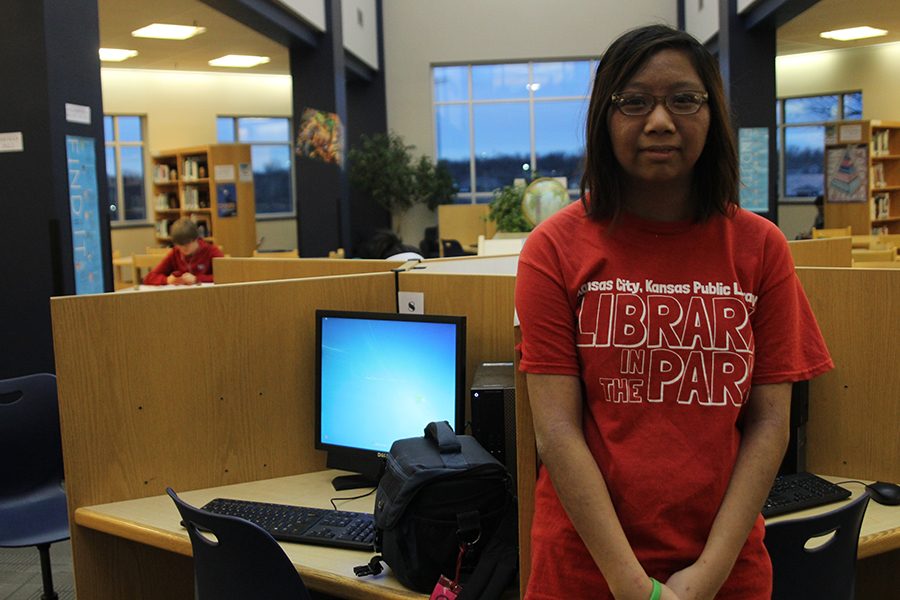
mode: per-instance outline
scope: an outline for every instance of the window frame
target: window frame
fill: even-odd
[[[231,119],[233,142],[221,142],[217,139],[217,143],[240,143],[250,145],[252,156],[253,146],[287,146],[290,163],[290,174],[289,178],[291,210],[287,212],[262,213],[256,212],[255,217],[257,221],[292,219],[296,219],[296,165],[292,135],[293,129],[293,120],[291,116],[280,115],[248,114],[241,115],[231,114],[216,114],[216,129],[218,137],[218,129],[219,119]],[[246,142],[241,140],[239,136],[239,127],[238,123],[240,119],[277,119],[287,121],[288,140],[282,142],[268,141],[260,141]]]
[[[477,160],[475,146],[475,107],[490,105],[528,104],[529,140],[529,173],[535,173],[538,153],[536,146],[535,104],[549,104],[555,102],[581,102],[587,112],[599,57],[576,57],[538,60],[528,60],[497,62],[459,63],[433,63],[430,68],[433,154],[436,160],[440,160],[438,153],[438,108],[444,106],[467,106],[469,146],[469,181],[470,191],[457,193],[455,203],[463,204],[470,203],[474,204],[491,202],[495,191],[477,191]],[[473,87],[473,67],[488,66],[495,67],[526,64],[528,73],[527,96],[519,98],[475,99]],[[542,63],[588,62],[589,78],[583,96],[536,96],[534,66]],[[467,79],[467,98],[463,100],[436,100],[434,70],[446,67],[465,67]],[[580,194],[580,182],[569,178],[567,185],[570,198],[577,199]],[[582,161],[584,151],[582,146]]]
[[[108,148],[112,147],[114,153],[116,181],[116,211],[108,210],[110,217],[110,226],[116,228],[139,227],[153,224],[153,214],[149,207],[148,180],[147,176],[150,159],[147,149],[147,114],[133,113],[104,113],[104,130],[106,117],[112,118],[113,128],[113,140],[108,142],[104,131],[104,159]],[[144,217],[140,219],[125,219],[124,200],[124,178],[121,166],[121,147],[140,147],[143,167],[141,187],[144,199]],[[139,119],[141,140],[137,141],[120,141],[119,136],[119,121],[120,117],[134,117]],[[109,190],[107,190],[106,206],[110,208],[113,204],[109,197]],[[108,183],[109,178],[107,165],[107,172],[103,174]]]
[[[850,89],[825,92],[814,94],[806,94],[787,96],[780,96],[776,98],[776,121],[778,157],[778,204],[793,204],[798,205],[813,204],[816,196],[787,196],[785,192],[787,185],[786,156],[786,142],[787,130],[792,128],[825,126],[825,124],[836,120],[863,120],[862,107],[859,117],[848,119],[845,115],[845,96],[853,94],[859,94],[862,106],[863,99],[863,89]],[[820,98],[836,96],[838,101],[838,114],[835,119],[822,121],[809,121],[786,123],[786,101],[808,98]]]

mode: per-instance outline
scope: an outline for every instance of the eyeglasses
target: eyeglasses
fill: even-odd
[[[697,91],[684,91],[662,96],[655,96],[647,93],[633,92],[619,93],[611,95],[611,102],[624,114],[628,116],[642,116],[651,113],[655,108],[658,102],[662,100],[665,106],[670,113],[677,115],[689,115],[697,113],[704,103],[708,101],[708,93]]]

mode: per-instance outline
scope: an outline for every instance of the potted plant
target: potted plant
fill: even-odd
[[[427,157],[421,156],[415,167],[415,188],[417,195],[417,202],[423,203],[433,212],[439,205],[451,203],[458,192],[458,188],[446,163],[442,161],[434,163]]]
[[[350,180],[351,184],[366,192],[377,204],[396,217],[402,215],[413,205],[415,196],[411,193],[413,188],[415,179],[413,170],[410,166],[412,146],[407,145],[398,134],[391,132],[361,137],[360,146],[350,151],[348,155],[350,162]]]
[[[401,136],[393,132],[361,136],[360,146],[349,152],[351,184],[365,192],[380,206],[392,214],[396,225],[401,216],[415,204],[420,203],[426,204],[432,211],[440,204],[450,202],[458,191],[448,168],[442,163],[435,164],[428,157],[422,156],[414,162],[412,151],[416,148],[405,143]]]
[[[522,201],[526,186],[513,184],[505,186],[494,191],[492,200],[489,206],[489,213],[487,218],[495,223],[498,231],[507,232],[530,232],[534,227],[525,217],[522,210]]]

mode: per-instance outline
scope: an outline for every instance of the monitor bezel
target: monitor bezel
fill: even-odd
[[[324,318],[338,318],[362,320],[440,323],[454,325],[456,330],[456,344],[455,353],[457,364],[456,368],[455,421],[449,424],[458,433],[462,433],[465,421],[466,377],[466,316],[452,315],[390,313],[366,311],[325,309],[316,309],[315,367],[315,449],[327,451],[326,465],[330,468],[339,469],[361,474],[367,478],[376,480],[382,469],[386,454],[382,451],[370,450],[322,442],[322,324]],[[423,424],[423,435],[426,424]]]

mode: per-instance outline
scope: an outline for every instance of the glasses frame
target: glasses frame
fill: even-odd
[[[612,94],[611,99],[611,104],[617,108],[623,115],[630,116],[645,116],[653,112],[658,104],[662,103],[668,112],[674,115],[683,116],[697,114],[704,104],[708,103],[709,97],[708,92],[703,92],[696,90],[683,90],[685,91],[676,92],[662,96],[656,96],[648,93],[640,92],[620,92]],[[673,97],[684,94],[692,94],[699,97],[700,101],[695,110],[688,112],[678,112],[670,105],[670,101]],[[649,107],[645,112],[635,113],[627,113],[623,107],[623,104],[626,100],[628,96],[641,96],[647,98],[651,98],[652,102]]]

